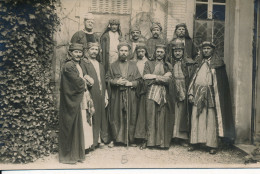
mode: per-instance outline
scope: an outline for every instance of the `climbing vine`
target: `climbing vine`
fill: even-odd
[[[0,160],[3,162],[24,163],[31,162],[43,156],[57,151],[57,129],[58,119],[55,109],[51,83],[52,75],[52,63],[54,43],[53,36],[56,28],[59,24],[58,18],[55,12],[55,0],[1,0],[0,3],[0,92]]]

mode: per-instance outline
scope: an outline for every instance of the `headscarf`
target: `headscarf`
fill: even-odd
[[[213,48],[214,50],[216,47],[217,46],[213,43],[209,41],[205,41],[201,43],[200,47],[202,48],[206,46],[209,46]]]
[[[189,33],[187,27],[185,23],[181,23],[177,25],[176,26],[174,33],[172,41],[173,40],[177,38],[178,38],[176,34],[176,30],[180,27],[184,27],[185,29],[185,36],[183,36],[187,39],[191,39],[189,35]]]
[[[118,25],[118,30],[117,30],[119,34],[119,36],[123,36],[122,35],[120,24],[120,21],[117,19],[110,19],[108,25],[105,30],[101,36],[102,38],[103,35],[111,30],[111,25],[115,24]]]

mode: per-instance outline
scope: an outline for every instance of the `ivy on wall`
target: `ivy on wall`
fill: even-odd
[[[50,85],[52,74],[52,61],[54,44],[53,35],[57,26],[59,25],[58,18],[55,12],[55,0],[1,0],[0,3],[0,93],[0,161],[4,162],[23,163],[31,162],[43,156],[57,151],[57,130],[58,118],[55,110],[54,101],[52,93],[52,86]]]

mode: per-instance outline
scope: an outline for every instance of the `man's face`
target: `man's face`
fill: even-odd
[[[185,27],[179,27],[176,31],[176,33],[177,37],[184,37],[185,35]]]
[[[111,24],[111,31],[113,32],[117,32],[118,30],[118,25],[116,24]]]
[[[97,46],[93,46],[87,50],[87,54],[88,54],[90,58],[95,59],[96,59],[97,56],[99,51],[99,47]]]
[[[137,58],[140,59],[141,59],[145,56],[146,50],[141,48],[142,49],[137,49]]]
[[[159,38],[160,32],[161,32],[159,27],[156,27],[152,29],[152,32],[153,38]]]
[[[92,19],[88,19],[84,21],[85,28],[91,30],[93,29],[94,25],[94,20]]]
[[[129,54],[129,48],[126,46],[122,46],[119,50],[119,60],[122,61],[126,61],[127,58]]]
[[[183,56],[183,49],[174,49],[174,57],[177,59],[181,59]]]
[[[165,54],[165,50],[162,48],[157,48],[156,51],[156,59],[158,60],[162,60],[163,59]]]
[[[83,52],[80,50],[74,50],[70,53],[72,53],[73,57],[72,57],[74,61],[79,62],[82,56],[83,56]]]
[[[138,40],[140,36],[141,32],[137,30],[131,32],[132,38],[134,40]]]
[[[202,53],[204,58],[208,58],[212,56],[213,52],[213,48],[209,46],[204,46],[202,49]]]

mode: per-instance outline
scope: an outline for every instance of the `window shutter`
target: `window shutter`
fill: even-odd
[[[127,0],[92,0],[91,3],[91,12],[102,13],[122,14],[130,14],[130,11],[131,1]]]

